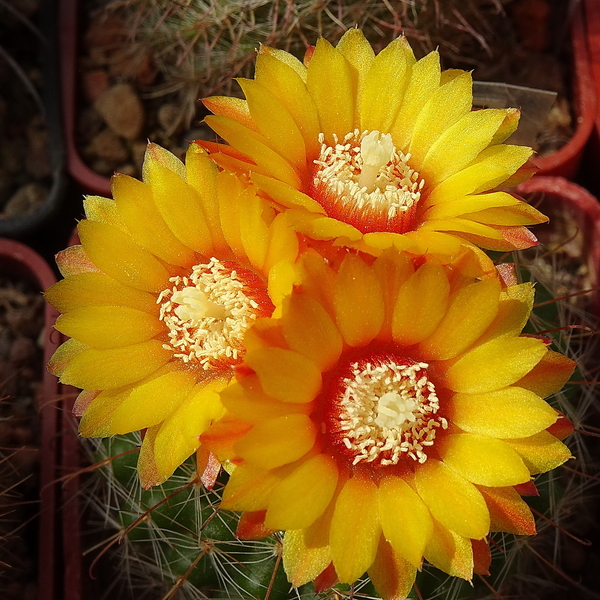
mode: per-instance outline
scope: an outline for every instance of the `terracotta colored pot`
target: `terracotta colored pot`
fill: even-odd
[[[61,55],[60,59],[61,71],[61,81],[63,92],[63,108],[64,130],[67,159],[67,168],[70,174],[79,182],[86,192],[106,196],[110,195],[110,180],[94,172],[83,162],[76,144],[75,134],[78,108],[77,71],[78,43],[79,38],[78,23],[78,0],[62,0],[60,4],[59,17],[59,26],[61,33]]]
[[[572,217],[583,235],[584,259],[588,270],[593,291],[590,296],[590,308],[600,318],[600,204],[595,196],[582,187],[561,177],[547,176],[536,176],[516,188],[519,195],[528,196],[535,194],[541,195],[541,202],[539,208],[550,216],[550,223],[533,227],[534,234],[542,239],[547,231],[552,227],[552,213],[568,214]]]
[[[587,41],[590,57],[590,65],[592,77],[592,84],[594,87],[597,99],[600,98],[600,2],[597,0],[585,0],[584,4]],[[600,174],[598,171],[598,166],[600,158],[600,100],[596,107],[594,118],[594,131],[592,136],[592,140],[590,156],[590,163],[588,167],[590,180],[595,184],[596,194],[600,188]]]
[[[59,460],[61,466],[60,473],[62,477],[62,495],[61,512],[62,556],[64,567],[64,586],[60,600],[84,600],[90,596],[83,591],[83,567],[82,544],[83,522],[83,508],[80,495],[80,483],[79,474],[82,468],[82,445],[77,433],[77,420],[72,414],[73,403],[79,392],[76,388],[60,385],[63,399],[60,428],[61,432],[61,452]]]
[[[596,116],[596,92],[600,90],[600,84],[595,91],[592,75],[587,39],[583,7],[579,3],[573,11],[571,29],[573,64],[572,80],[573,100],[573,107],[577,120],[578,125],[571,140],[555,153],[542,157],[535,158],[534,162],[540,169],[539,174],[572,178],[575,174],[580,164],[584,149],[593,129]],[[591,0],[596,6],[600,15],[600,6],[596,0]]]
[[[60,487],[57,482],[57,467],[59,456],[59,434],[61,415],[61,409],[57,401],[60,392],[57,380],[44,369],[42,380],[42,393],[39,399],[39,411],[41,423],[40,474],[39,554],[38,558],[39,572],[39,600],[60,600],[59,530],[58,513]],[[41,291],[52,285],[55,281],[54,274],[46,262],[34,251],[20,242],[0,238],[0,274],[16,280],[24,280]],[[45,309],[44,354],[45,365],[60,343],[60,335],[52,326],[57,316],[56,310],[47,304]]]

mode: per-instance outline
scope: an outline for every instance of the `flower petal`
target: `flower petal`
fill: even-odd
[[[308,90],[314,101],[319,115],[320,130],[324,135],[328,144],[334,144],[333,134],[337,135],[340,140],[349,132],[354,131],[355,93],[353,87],[350,66],[346,59],[325,39],[319,38],[315,50],[307,69],[307,84]]]
[[[518,535],[532,535],[536,534],[535,520],[530,508],[522,499],[514,487],[491,487],[477,486],[483,496],[490,512],[491,522],[491,531],[501,531],[511,533]]]
[[[378,338],[391,342],[392,334],[393,316],[399,291],[409,278],[414,272],[414,266],[407,253],[403,253],[397,252],[393,249],[387,249],[377,258],[373,264],[373,269],[379,280],[382,288],[385,310],[385,316]]]
[[[129,396],[117,409],[113,415],[111,427],[114,434],[123,434],[138,430],[158,424],[172,414],[188,395],[196,381],[195,374],[182,371],[171,371],[134,388]]]
[[[153,198],[162,217],[179,241],[192,250],[204,254],[209,254],[213,247],[212,239],[200,198],[195,188],[187,184],[183,178],[158,162],[153,160],[147,153],[145,162],[146,168],[146,180],[152,188]]]
[[[294,351],[278,348],[264,348],[255,350],[246,354],[246,362],[250,368],[256,372],[265,393],[273,398],[286,402],[303,403],[312,401],[317,395],[321,388],[321,372],[311,360]]]
[[[100,272],[100,270],[90,259],[82,245],[75,245],[66,248],[56,254],[55,259],[60,272],[65,278],[77,274],[92,272]]]
[[[456,217],[490,208],[518,205],[520,201],[511,194],[504,192],[488,192],[479,194],[466,195],[463,197],[442,202],[434,205],[425,211],[424,218],[429,219],[440,219]]]
[[[565,462],[573,457],[568,447],[548,432],[543,431],[527,438],[505,440],[505,443],[519,454],[532,474],[545,473],[561,465]]]
[[[136,382],[152,373],[169,361],[172,357],[172,352],[164,349],[160,341],[152,339],[141,343],[118,348],[104,349],[86,349],[72,359],[60,377],[62,383],[81,388],[98,389],[116,388]]]
[[[439,184],[426,195],[424,208],[449,200],[457,199],[467,195],[480,193],[492,189],[505,181],[532,156],[533,150],[525,146],[503,145],[496,145],[482,151],[472,163]]]
[[[248,188],[244,194],[238,199],[240,225],[240,235],[245,254],[252,265],[258,269],[262,270],[266,257],[268,245],[269,230],[264,218],[265,213],[269,210],[265,201],[255,195],[253,188]]]
[[[154,452],[154,441],[161,424],[146,428],[139,451],[137,466],[138,475],[143,489],[148,489],[153,486],[162,484],[167,479],[160,475],[156,466]]]
[[[467,218],[477,222],[492,225],[508,226],[531,225],[547,222],[548,218],[539,211],[525,202],[520,201],[516,204],[511,206],[501,207],[492,207],[476,212],[463,214],[464,218]]]
[[[242,438],[235,445],[235,450],[238,456],[255,466],[261,468],[270,469],[294,462],[303,456],[313,447],[316,437],[316,431],[315,426],[308,416],[301,414],[290,414],[264,421],[256,425]]]
[[[450,575],[470,581],[472,577],[474,565],[472,545],[470,539],[463,537],[448,529],[441,524],[434,521],[434,531],[429,543],[426,548],[424,554],[425,558],[433,565]]]
[[[390,130],[396,148],[406,152],[410,143],[416,120],[423,107],[439,87],[440,83],[440,60],[438,51],[434,51],[428,54],[413,65],[410,79],[400,109]]]
[[[126,226],[129,233],[138,245],[152,253],[168,263],[175,265],[189,266],[193,265],[194,253],[186,246],[179,241],[168,227],[154,203],[151,187],[129,176],[117,174],[112,178],[111,183],[112,190],[118,212]]]
[[[266,510],[273,488],[283,479],[284,474],[244,464],[235,467],[223,492],[221,507],[226,510],[251,511]]]
[[[389,476],[380,482],[378,490],[378,496],[379,516],[385,538],[392,546],[396,553],[415,567],[420,568],[424,549],[430,538],[433,531],[433,524],[429,511],[421,498],[404,480],[399,477]]]
[[[487,148],[498,128],[505,118],[506,110],[498,109],[485,109],[468,112],[455,123],[447,129],[435,140],[424,158],[420,172],[431,187],[464,168],[476,158],[483,149]]]
[[[478,341],[479,344],[503,336],[515,336],[519,334],[527,322],[533,306],[534,296],[534,288],[532,284],[528,282],[517,285],[512,285],[504,289],[500,294],[500,301],[498,307],[498,311],[494,320],[488,329]]]
[[[317,302],[306,294],[293,294],[284,301],[283,310],[285,316],[282,321],[283,335],[290,348],[312,360],[322,372],[326,371],[336,363],[341,353],[343,345],[343,339],[335,324],[325,309]]]
[[[344,34],[336,46],[336,50],[345,57],[350,64],[354,68],[356,75],[356,91],[357,103],[359,106],[362,97],[365,84],[365,79],[375,58],[375,54],[373,49],[367,40],[363,32],[357,28],[350,28]]]
[[[340,581],[344,583],[352,583],[371,567],[375,559],[381,533],[381,528],[378,517],[377,500],[377,486],[367,477],[354,476],[346,482],[337,499],[331,524],[330,543],[333,562]]]
[[[201,100],[205,107],[214,114],[228,117],[238,122],[251,130],[258,132],[258,127],[251,117],[247,101],[237,97],[215,96],[211,96]]]
[[[252,173],[251,178],[254,183],[272,199],[276,202],[287,208],[302,208],[314,213],[325,215],[325,211],[320,204],[309,196],[289,185],[276,179],[257,173]]]
[[[223,416],[224,410],[217,393],[226,383],[222,381],[217,381],[208,385],[200,384],[193,388],[184,401],[165,419],[157,433],[154,444],[154,452],[157,469],[163,478],[168,478],[185,459],[197,450],[200,444],[199,437],[209,426],[212,422]]]
[[[447,369],[445,376],[445,384],[451,389],[458,392],[473,393],[491,392],[515,383],[531,371],[546,353],[546,347],[542,340],[527,337],[502,337],[482,344],[461,357]]]
[[[548,349],[542,358],[523,378],[516,382],[516,385],[528,389],[543,398],[547,397],[561,389],[572,375],[576,367],[576,363],[563,355]]]
[[[64,372],[75,357],[84,352],[88,347],[74,339],[69,339],[63,343],[56,349],[47,366],[49,372],[59,378]]]
[[[358,256],[348,254],[340,267],[334,290],[334,299],[337,324],[344,339],[350,346],[364,346],[377,336],[382,326],[384,317],[384,306],[383,295],[380,284],[372,270]]]
[[[490,487],[502,487],[524,483],[530,480],[530,472],[518,455],[504,441],[480,435],[468,433],[448,434],[436,444],[436,448],[445,464],[467,480],[473,483]]]
[[[265,137],[270,147],[291,163],[300,173],[304,173],[306,169],[306,151],[303,137],[296,123],[282,102],[266,87],[254,80],[239,78],[238,82],[247,100],[250,113],[259,130]]]
[[[489,436],[497,438],[520,438],[530,436],[547,428],[555,422],[558,416],[555,410],[551,407],[536,394],[526,389],[515,386],[511,386],[500,390],[479,394],[455,394],[449,405],[449,417],[452,422],[465,431]]]
[[[289,580],[293,587],[298,587],[312,581],[326,569],[331,561],[331,553],[328,545],[313,547],[306,544],[303,530],[286,530],[283,542],[283,561],[284,569]]]
[[[167,287],[169,274],[161,262],[150,253],[136,244],[129,235],[111,225],[104,223],[83,220],[78,223],[78,232],[87,255],[95,265],[107,274],[122,283],[143,291],[158,293]]]
[[[301,180],[299,174],[287,160],[270,147],[266,138],[260,134],[256,133],[227,117],[213,116],[205,116],[205,122],[221,137],[234,147],[253,160],[258,166],[263,168],[269,175],[297,188],[301,188]]]
[[[140,310],[150,314],[158,316],[158,309],[155,296],[123,284],[112,278],[102,273],[80,273],[68,277],[51,286],[44,294],[46,299],[62,313],[88,306],[124,306]]]
[[[145,341],[166,330],[164,324],[153,315],[132,308],[119,306],[89,306],[75,309],[59,317],[56,322],[55,327],[64,334],[94,348],[111,348],[129,345]]]
[[[166,149],[154,143],[149,143],[144,157],[144,161],[142,167],[142,178],[145,183],[149,182],[148,180],[151,176],[151,172],[156,165],[160,165],[174,174],[181,179],[185,181],[186,177],[186,170],[183,162],[172,153]]]
[[[432,516],[449,529],[461,536],[477,539],[483,538],[489,531],[489,513],[483,498],[475,486],[445,464],[429,457],[426,462],[418,467],[415,472],[415,482],[417,491],[431,512]]]
[[[288,414],[301,413],[308,414],[311,408],[311,404],[303,403],[280,402],[267,397],[264,393],[256,375],[251,375],[243,378],[240,383],[233,383],[221,392],[221,400],[229,413],[239,419],[254,424],[269,418],[283,416]]]
[[[316,106],[307,89],[305,82],[292,66],[280,60],[280,58],[265,51],[265,47],[261,46],[257,58],[255,80],[271,91],[283,104],[297,125],[303,137],[309,164],[318,156],[320,149],[318,138],[320,127]],[[306,69],[302,66],[304,70],[304,77],[306,77]]]
[[[124,222],[118,212],[115,201],[111,198],[107,198],[99,196],[84,196],[83,205],[87,220],[106,223],[114,226],[123,231],[127,232],[127,228]],[[111,178],[111,186],[113,182]]]
[[[425,359],[447,360],[456,357],[477,340],[492,322],[497,313],[500,293],[500,282],[494,278],[488,278],[461,288],[451,299],[447,313],[429,337],[420,343],[419,348]]]
[[[452,80],[435,90],[416,118],[409,147],[409,152],[412,157],[413,164],[423,164],[426,156],[436,140],[450,127],[471,110],[472,104],[472,78],[470,73],[463,72]]]
[[[390,544],[381,537],[379,545],[375,559],[368,571],[370,577],[378,592],[384,600],[405,600],[410,592],[416,577],[416,568],[394,551]]]
[[[86,409],[79,424],[78,432],[83,437],[105,437],[114,435],[111,422],[112,416],[117,409],[127,397],[131,391],[129,388],[125,390],[109,390],[101,392],[91,403]]]
[[[489,238],[493,240],[502,240],[502,235],[493,227],[481,224],[465,218],[458,218],[452,218],[429,220],[422,224],[421,228],[426,230],[437,231],[446,231],[455,232],[463,234],[467,234],[481,238]]]
[[[323,454],[319,454],[301,463],[299,467],[279,483],[270,496],[265,523],[268,528],[283,530],[292,530],[303,529],[309,526],[325,511],[331,500],[336,488],[338,477],[338,471],[335,460],[331,457]]]
[[[393,315],[392,326],[392,334],[395,342],[402,345],[409,346],[422,341],[435,331],[446,312],[450,288],[447,276],[441,265],[436,261],[428,261],[419,268],[399,289]]]
[[[414,61],[414,56],[405,38],[401,37],[394,40],[379,53],[372,62],[364,80],[364,86],[359,101],[360,123],[360,130],[388,132],[396,117],[397,113],[402,102]]]
[[[226,250],[226,244],[220,226],[219,204],[216,186],[216,179],[218,172],[218,167],[204,149],[197,143],[191,143],[186,153],[186,175],[187,183],[195,190],[199,197],[215,249]]]

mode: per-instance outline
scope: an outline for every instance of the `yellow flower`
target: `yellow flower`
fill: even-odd
[[[517,127],[520,111],[513,109],[472,110],[472,74],[458,70],[441,71],[438,52],[432,52],[417,62],[405,37],[397,39],[376,56],[360,30],[350,29],[335,48],[322,38],[303,64],[288,53],[263,46],[258,52],[255,80],[238,79],[247,100],[214,96],[203,101],[214,114],[205,120],[229,145],[200,142],[220,166],[238,172],[250,173],[255,184],[282,207],[295,209],[296,227],[316,239],[340,239],[345,243],[378,250],[392,246],[421,253],[435,246],[451,254],[457,247],[449,237],[456,236],[488,249],[507,250],[532,246],[537,240],[524,226],[546,221],[542,214],[513,195],[494,188],[511,186],[528,178],[533,172],[528,162],[532,149],[502,143]]]
[[[562,387],[574,368],[573,362],[548,348],[545,340],[519,334],[532,308],[533,289],[530,284],[503,286],[499,278],[466,275],[463,256],[446,265],[431,256],[420,257],[388,250],[370,264],[355,254],[347,254],[336,271],[311,252],[301,258],[301,282],[283,302],[281,319],[259,319],[247,333],[248,354],[237,369],[237,380],[220,393],[228,414],[201,437],[210,448],[236,465],[223,494],[223,508],[244,511],[238,535],[253,535],[256,531],[285,530],[283,560],[290,581],[295,587],[312,580],[331,581],[331,563],[340,582],[352,583],[367,571],[383,598],[405,597],[424,558],[449,574],[471,580],[473,572],[485,572],[489,563],[488,532],[535,533],[533,516],[515,486],[531,487],[531,475],[553,469],[570,458],[570,450],[557,439],[570,430],[568,421],[542,399]]]
[[[164,481],[199,445],[198,437],[223,410],[216,392],[228,383],[244,354],[243,333],[259,317],[269,317],[291,284],[290,269],[298,251],[297,239],[281,215],[277,217],[251,186],[243,185],[233,174],[221,173],[202,148],[193,144],[187,152],[186,166],[168,151],[150,143],[143,167],[143,182],[120,174],[111,180],[114,199],[87,197],[85,201],[86,218],[77,225],[81,244],[61,252],[56,259],[65,278],[47,291],[45,296],[62,313],[55,327],[71,338],[57,350],[48,368],[63,382],[83,389],[73,410],[81,419],[80,432],[85,437],[104,437],[147,428],[138,466],[145,487]]]

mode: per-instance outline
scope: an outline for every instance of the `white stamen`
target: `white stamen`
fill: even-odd
[[[405,155],[394,147],[390,133],[382,134],[377,130],[361,132],[357,129],[345,136],[343,145],[334,134],[334,146],[328,145],[323,134],[319,134],[321,149],[319,158],[313,162],[317,165],[313,182],[317,189],[324,187],[338,196],[340,203],[359,209],[368,208],[386,215],[391,219],[407,211],[419,201],[424,181],[408,164],[410,154]]]
[[[391,360],[378,363],[352,364],[352,377],[343,379],[344,391],[340,400],[339,428],[344,446],[354,453],[353,464],[375,461],[382,465],[397,464],[404,455],[423,464],[428,458],[423,448],[433,445],[437,428],[448,428],[446,418],[433,416],[439,411],[439,402],[433,384],[428,380],[425,363],[397,364]]]
[[[232,360],[237,361],[243,352],[243,335],[257,317],[259,307],[255,300],[245,294],[244,285],[236,271],[228,269],[217,258],[211,258],[208,263],[194,266],[189,277],[176,276],[168,280],[173,284],[172,288],[164,290],[159,294],[157,301],[160,305],[159,317],[168,327],[169,343],[162,346],[174,351],[174,356],[186,363],[196,363],[206,370],[213,368],[220,363],[230,364]]]

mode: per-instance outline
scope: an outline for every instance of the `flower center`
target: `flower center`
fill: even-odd
[[[346,455],[350,457],[353,465],[363,462],[382,466],[396,464],[406,457],[420,463],[427,461],[426,447],[433,445],[437,428],[447,429],[447,419],[436,415],[439,409],[439,401],[433,384],[428,378],[426,363],[418,363],[406,358],[379,356],[351,363],[348,372],[339,379],[337,388],[339,393],[325,427],[329,429],[333,443]]]
[[[364,233],[379,231],[406,232],[414,227],[417,206],[425,181],[409,166],[410,154],[406,155],[394,147],[391,134],[383,134],[376,130],[360,132],[355,129],[340,142],[334,133],[335,145],[331,146],[324,142],[324,134],[319,134],[321,149],[319,158],[314,161],[316,166],[313,176],[311,195],[321,203],[328,216],[350,223]]]
[[[266,286],[255,273],[232,262],[222,262],[212,257],[208,263],[193,266],[190,276],[176,276],[169,279],[173,285],[160,293],[156,302],[160,304],[159,318],[167,325],[169,342],[162,345],[184,362],[200,366],[204,370],[228,368],[240,362],[244,353],[243,336],[256,318],[271,315],[274,308],[266,292]]]

